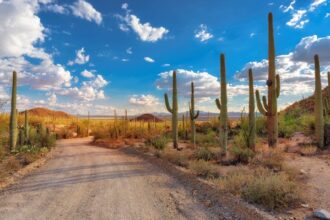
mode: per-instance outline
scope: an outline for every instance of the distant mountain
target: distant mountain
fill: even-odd
[[[29,115],[33,115],[43,117],[47,117],[64,118],[69,118],[73,117],[73,116],[65,112],[61,111],[57,111],[45,108],[41,108],[41,107],[39,108],[33,108],[29,110],[27,110]],[[24,112],[20,112],[20,114],[24,114]]]

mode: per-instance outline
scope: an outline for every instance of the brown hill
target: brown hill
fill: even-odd
[[[163,120],[151,114],[143,114],[135,118],[135,120],[140,121],[144,121],[149,122],[149,121],[151,122],[156,121],[154,122],[159,122],[163,121]]]
[[[308,97],[294,103],[287,107],[287,108],[283,111],[287,113],[298,110],[302,112],[309,113],[315,112],[314,111],[314,95],[312,95]],[[323,97],[328,97],[328,91],[327,93],[328,87],[327,87],[323,89],[322,92]]]
[[[29,110],[28,109],[28,114],[42,117],[47,117],[64,118],[69,118],[73,117],[73,116],[65,112],[61,111],[50,110],[50,109],[38,107],[39,108],[33,108]],[[23,112],[19,113],[22,114]]]

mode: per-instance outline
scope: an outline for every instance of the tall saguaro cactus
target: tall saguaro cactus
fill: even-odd
[[[11,103],[10,122],[10,135],[9,139],[10,143],[10,150],[15,150],[17,142],[17,112],[16,108],[17,92],[17,75],[16,71],[13,72],[12,85],[12,92]]]
[[[327,96],[325,97],[323,97],[323,102],[324,112],[325,117],[329,117],[328,116],[330,113],[330,72],[328,72],[327,75],[328,83],[327,92]]]
[[[29,111],[25,110],[24,115],[25,116],[24,119],[24,133],[25,143],[28,144],[29,142],[29,125],[28,116],[28,112]]]
[[[315,99],[314,111],[315,117],[315,136],[319,147],[322,148],[324,147],[324,121],[323,110],[322,93],[322,89],[320,71],[320,66],[318,54],[314,56],[315,70],[315,95],[314,93]]]
[[[165,92],[164,96],[165,100],[165,104],[167,109],[172,115],[172,129],[173,143],[173,147],[176,149],[178,149],[178,109],[177,90],[177,84],[176,71],[173,71],[173,75],[172,94],[172,109],[169,102],[168,96]]]
[[[199,115],[199,111],[197,110],[196,114],[195,111],[195,106],[194,89],[194,84],[195,83],[191,82],[191,101],[189,105],[189,110],[191,125],[191,137],[193,144],[194,148],[195,147],[196,141],[196,130],[195,121],[198,117]]]
[[[275,48],[273,28],[273,18],[272,13],[269,13],[268,18],[268,41],[269,45],[268,50],[268,79],[266,83],[268,87],[268,104],[267,99],[264,95],[261,102],[260,95],[258,90],[256,90],[256,94],[257,106],[261,114],[267,116],[268,143],[270,147],[277,147],[278,131],[278,122],[277,103],[277,99],[280,93],[280,78],[278,74],[276,74],[275,65]]]
[[[255,104],[254,93],[253,76],[252,69],[249,69],[248,75],[249,83],[249,117],[248,115],[249,121],[249,139],[248,146],[249,148],[254,150],[255,149],[256,135],[256,129],[255,110]]]
[[[227,152],[227,148],[228,128],[228,120],[227,99],[227,89],[226,76],[225,59],[225,55],[221,53],[220,60],[221,65],[220,76],[220,81],[221,79],[220,86],[220,100],[217,98],[215,102],[217,106],[220,111],[220,125],[219,129],[220,141],[220,145],[224,150],[226,154]]]

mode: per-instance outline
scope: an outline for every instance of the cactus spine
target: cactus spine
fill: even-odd
[[[248,75],[249,83],[249,124],[249,139],[248,146],[249,148],[254,150],[255,149],[256,137],[256,129],[255,110],[255,104],[254,93],[253,76],[252,69],[249,69]]]
[[[24,133],[25,143],[28,144],[29,142],[29,127],[28,116],[28,112],[29,111],[25,110],[24,115],[25,116],[24,119]]]
[[[322,148],[324,147],[324,121],[323,110],[322,93],[322,89],[320,71],[320,67],[318,54],[314,56],[315,70],[315,104],[314,108],[315,118],[315,136],[319,147]]]
[[[196,136],[196,130],[195,121],[198,117],[199,115],[199,111],[197,110],[196,114],[195,111],[195,107],[194,90],[194,84],[195,83],[191,82],[191,101],[189,105],[189,110],[191,125],[191,137],[193,145],[195,148]]]
[[[220,145],[224,150],[225,154],[227,154],[227,147],[228,127],[228,121],[227,100],[227,92],[226,75],[225,62],[225,58],[224,54],[221,54],[220,59],[221,66],[220,77],[221,82],[220,85],[220,91],[221,89],[220,96],[221,101],[217,98],[215,102],[217,106],[220,111],[220,125],[219,129],[220,141]]]
[[[17,92],[17,75],[16,71],[13,72],[12,87],[11,108],[10,119],[10,150],[15,150],[17,142],[17,112],[16,108]]]
[[[269,64],[268,73],[268,78],[267,82],[268,90],[268,104],[265,96],[263,96],[261,104],[260,94],[258,90],[256,90],[256,94],[257,106],[261,114],[267,116],[268,143],[270,147],[277,147],[278,131],[278,126],[277,103],[277,99],[280,93],[280,79],[279,75],[274,72],[276,72],[275,67],[275,46],[274,42],[273,23],[273,18],[272,13],[269,13],[268,18],[268,41],[269,45],[268,52],[268,66]]]
[[[173,76],[172,95],[172,109],[169,103],[168,95],[165,92],[164,96],[165,100],[165,104],[167,109],[172,115],[172,129],[173,143],[173,147],[176,149],[178,149],[178,109],[177,90],[177,86],[176,71],[173,71]]]

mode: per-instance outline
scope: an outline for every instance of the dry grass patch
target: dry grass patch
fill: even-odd
[[[269,150],[268,152],[264,152],[256,155],[250,162],[250,164],[255,166],[258,167],[262,167],[277,171],[278,171],[282,170],[283,166],[283,162],[284,158],[282,153],[276,150]]]
[[[247,201],[253,203],[261,205],[268,210],[279,210],[291,207],[296,205],[301,199],[301,193],[299,189],[299,185],[293,180],[284,172],[280,172],[276,173],[270,170],[263,168],[258,168],[252,171],[244,170],[238,170],[230,173],[225,177],[219,180],[220,186],[225,190],[235,195],[239,195]]]
[[[215,178],[219,177],[219,173],[216,165],[214,165],[209,162],[202,160],[196,160],[189,163],[189,169],[191,169],[195,175],[206,178]]]
[[[185,154],[186,153],[170,150],[168,150],[161,154],[161,158],[163,158],[174,164],[178,166],[185,167],[187,168],[189,164],[189,155]]]

